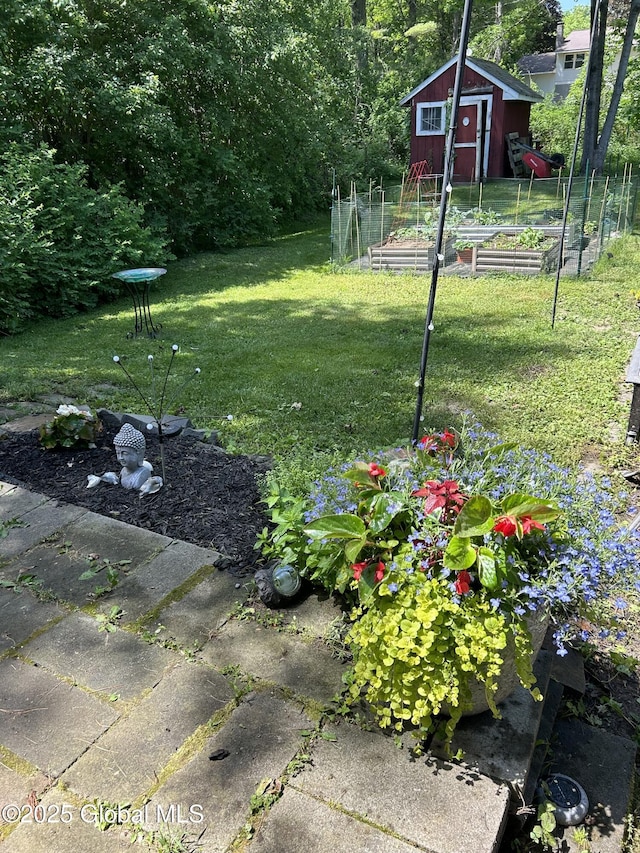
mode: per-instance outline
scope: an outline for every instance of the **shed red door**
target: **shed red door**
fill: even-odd
[[[454,180],[461,181],[477,181],[486,176],[488,157],[489,136],[491,117],[491,99],[485,97],[475,98],[467,97],[462,98],[459,108],[455,144]]]
[[[477,130],[478,118],[478,103],[470,103],[459,107],[455,144],[454,178],[458,181],[476,181]]]

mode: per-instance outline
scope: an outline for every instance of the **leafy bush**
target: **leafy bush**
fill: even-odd
[[[101,422],[93,416],[89,410],[82,410],[70,405],[60,405],[52,421],[40,426],[40,442],[43,447],[49,450],[60,448],[88,448],[95,447],[95,441],[102,427]]]
[[[121,287],[110,275],[123,267],[160,264],[169,257],[164,238],[143,225],[144,208],[129,201],[117,185],[101,191],[87,185],[87,169],[83,164],[69,165],[55,163],[53,151],[43,146],[36,149],[13,145],[0,158],[0,332],[9,333],[19,331],[27,320],[40,316],[66,316],[118,295]]]

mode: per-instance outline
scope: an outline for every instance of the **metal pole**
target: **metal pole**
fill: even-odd
[[[554,328],[558,296],[560,274],[564,259],[564,242],[575,167],[587,94],[589,77],[589,67],[586,72],[578,118],[566,191],[566,196],[564,206],[557,267],[552,308],[551,327]],[[593,61],[593,39],[597,23],[598,13],[597,10],[593,16],[591,25],[589,49],[589,66]]]
[[[425,378],[431,334],[434,328],[433,317],[440,262],[444,259],[442,248],[446,211],[450,189],[450,181],[453,174],[453,160],[456,125],[462,89],[465,60],[469,38],[469,34],[472,4],[473,0],[465,0],[452,102],[451,116],[446,148],[440,204],[439,217],[435,241],[432,274],[426,317],[421,358],[420,375],[417,385],[417,397],[412,436],[414,444],[418,439],[422,414]]]

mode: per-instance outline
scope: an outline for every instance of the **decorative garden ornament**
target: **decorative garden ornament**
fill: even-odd
[[[124,488],[139,490],[151,476],[152,466],[143,459],[146,449],[146,442],[143,434],[126,422],[114,438],[114,444],[118,461],[123,466],[120,475],[120,483]]]

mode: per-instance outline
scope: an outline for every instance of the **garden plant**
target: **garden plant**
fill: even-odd
[[[459,436],[450,431],[424,436],[416,445],[377,452],[339,471],[330,471],[310,488],[307,498],[296,500],[276,487],[269,502],[275,529],[264,531],[261,544],[266,557],[295,566],[301,574],[351,603],[351,626],[346,641],[353,654],[353,667],[348,679],[351,703],[366,697],[376,711],[380,725],[401,731],[408,725],[420,738],[437,728],[448,742],[461,715],[490,709],[499,717],[498,704],[518,682],[530,690],[535,685],[532,664],[551,618],[558,654],[566,654],[566,641],[577,634],[586,640],[609,610],[604,599],[611,593],[616,597],[619,579],[632,577],[638,554],[636,535],[614,525],[618,498],[596,479],[557,467],[549,456],[506,443],[476,426],[463,426]]]

